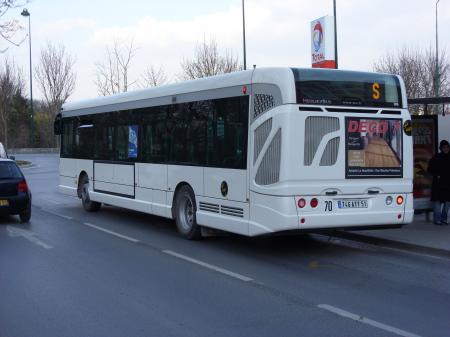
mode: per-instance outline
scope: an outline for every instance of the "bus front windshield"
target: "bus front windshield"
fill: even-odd
[[[302,69],[292,68],[294,75],[296,87],[297,104],[353,106],[366,107],[381,107],[402,108],[400,83],[397,77],[393,75],[350,71],[343,71],[331,69]]]

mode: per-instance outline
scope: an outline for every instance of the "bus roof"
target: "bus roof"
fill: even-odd
[[[231,96],[238,94],[242,94],[242,86],[252,84],[268,84],[277,86],[281,94],[281,100],[283,104],[291,103],[296,104],[296,94],[293,69],[286,67],[266,67],[262,68],[258,68],[199,79],[191,80],[180,83],[171,84],[158,87],[136,90],[118,94],[79,101],[65,103],[62,107],[62,117],[73,116],[114,110],[131,109],[147,106],[147,104],[154,105],[162,105],[199,100]],[[325,71],[322,69],[317,69],[305,68],[304,70],[315,72],[320,72]],[[339,70],[326,70],[329,71],[342,72]],[[229,89],[234,87],[234,91]]]

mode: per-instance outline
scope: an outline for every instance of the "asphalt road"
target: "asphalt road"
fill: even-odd
[[[231,235],[192,242],[179,237],[172,221],[108,206],[95,213],[84,212],[79,199],[58,194],[58,155],[23,155],[16,158],[30,160],[36,166],[23,170],[33,193],[32,221],[24,226],[16,217],[0,217],[0,337],[79,336],[228,336],[450,336],[450,260],[315,235],[304,236],[248,238]]]

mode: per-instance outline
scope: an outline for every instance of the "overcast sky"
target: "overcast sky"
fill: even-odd
[[[242,14],[241,0],[167,0],[163,1],[145,0],[79,0],[75,1],[33,0],[26,6],[31,14],[32,54],[34,66],[38,61],[40,50],[48,41],[63,45],[76,58],[75,71],[77,75],[77,85],[74,93],[69,100],[76,100],[98,96],[94,82],[95,76],[95,62],[102,61],[106,45],[116,39],[134,39],[137,51],[131,67],[131,77],[136,78],[149,65],[162,66],[172,81],[180,71],[180,60],[193,56],[196,43],[213,38],[218,42],[219,49],[231,51],[242,60]],[[371,70],[373,63],[386,53],[395,51],[403,47],[424,49],[435,46],[435,0],[337,0],[339,63],[340,69]],[[311,67],[310,21],[333,12],[333,0],[246,0],[247,66],[288,66]],[[450,0],[439,0],[439,47],[450,53]],[[27,79],[29,75],[28,54],[28,44],[26,40],[20,47],[10,46],[6,53],[0,54],[0,58],[8,57],[21,67]],[[6,19],[18,18],[26,29],[22,34],[28,29],[28,21],[19,15],[22,9],[13,9],[8,12]],[[37,83],[34,81],[34,97],[41,98]],[[0,42],[0,49],[5,48],[5,42]]]

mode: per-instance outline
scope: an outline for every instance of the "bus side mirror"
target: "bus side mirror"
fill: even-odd
[[[54,135],[61,135],[62,133],[62,120],[61,113],[58,113],[55,118],[54,125]]]

